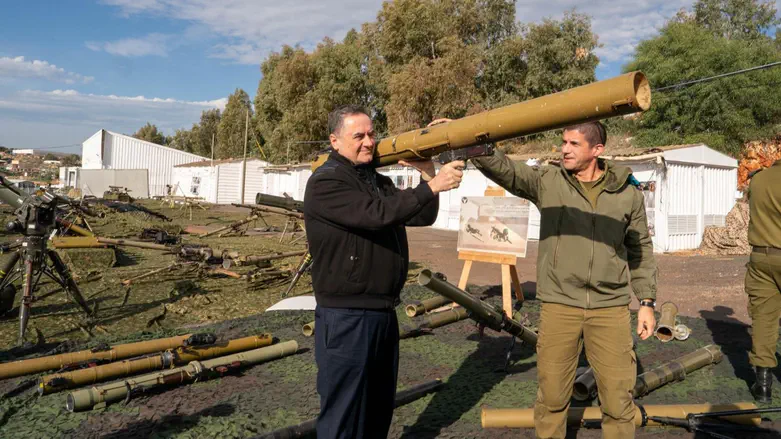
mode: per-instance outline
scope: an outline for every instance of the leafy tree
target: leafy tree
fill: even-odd
[[[766,32],[771,28],[781,23],[777,17],[775,2],[771,1],[745,0],[698,0],[693,7],[693,14],[680,14],[684,21],[691,20],[699,26],[710,31],[716,36],[720,36],[729,39],[758,39],[767,37]]]
[[[265,148],[272,161],[286,161],[288,145],[291,161],[303,161],[323,146],[299,143],[327,139],[326,117],[329,111],[340,105],[351,103],[365,106],[373,119],[375,130],[382,136],[422,126],[437,117],[460,117],[491,108],[584,84],[594,80],[596,36],[592,34],[589,17],[570,12],[562,21],[549,20],[539,25],[520,26],[515,21],[515,2],[510,0],[397,0],[383,3],[375,21],[363,25],[360,31],[350,31],[341,43],[325,38],[312,53],[287,46],[269,56],[260,67],[263,74],[254,103],[256,133],[267,142]]]
[[[55,154],[51,153],[47,153],[44,157],[44,160],[58,160],[58,158]]]
[[[194,124],[192,129],[193,143],[193,148],[190,152],[206,157],[211,157],[212,151],[212,142],[214,141],[216,154],[217,133],[221,118],[221,113],[219,109],[211,109],[202,112],[199,124]]]
[[[770,69],[726,78],[689,87],[655,94],[653,105],[639,120],[637,140],[642,145],[654,145],[702,142],[736,156],[745,140],[773,134],[775,124],[781,123],[781,88],[777,87],[781,79],[781,69]],[[749,39],[731,38],[714,33],[712,26],[704,26],[692,20],[683,20],[679,18],[665,25],[658,37],[642,42],[638,47],[634,59],[625,67],[626,71],[641,70],[648,75],[650,82],[656,88],[781,60],[781,56],[773,40],[767,37]]]
[[[81,159],[80,155],[76,154],[68,154],[70,155],[64,156],[61,160],[61,162],[62,166],[66,167],[81,166]]]
[[[192,131],[183,129],[177,129],[174,135],[169,137],[168,142],[168,146],[179,150],[192,153],[194,149],[193,136]],[[194,125],[194,129],[195,127],[198,125]]]
[[[139,129],[137,132],[132,135],[132,137],[142,140],[154,143],[161,145],[165,145],[165,136],[160,132],[159,132],[157,126],[147,122],[147,124]]]
[[[217,147],[215,147],[215,156],[220,159],[229,158],[239,158],[243,156],[247,112],[250,111],[250,117],[252,117],[251,110],[251,105],[249,97],[244,90],[237,88],[234,93],[230,95],[224,111],[218,125],[217,132]],[[209,145],[212,143],[209,137]]]

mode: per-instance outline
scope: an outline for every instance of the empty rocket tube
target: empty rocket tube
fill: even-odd
[[[413,301],[405,306],[405,313],[411,318],[422,314],[453,302],[452,299],[439,295],[432,298],[421,301]]]
[[[313,335],[315,330],[315,321],[305,324],[302,328],[302,332],[304,336],[309,337]]]
[[[652,426],[661,425],[647,418],[651,417],[669,417],[685,420],[688,414],[694,414],[733,410],[742,410],[757,409],[756,405],[751,402],[738,402],[727,404],[690,404],[668,405],[643,405],[641,410],[639,406],[635,408],[634,422],[637,427]],[[534,428],[534,408],[512,409],[492,409],[483,407],[482,412],[482,428]],[[571,426],[581,426],[588,422],[601,422],[602,414],[600,407],[569,407],[567,415],[567,424]],[[749,414],[726,417],[724,419],[734,423],[745,425],[758,426],[762,420],[759,414]]]
[[[673,302],[665,302],[661,308],[661,315],[655,333],[656,338],[665,343],[673,340],[675,333],[676,318],[678,313],[678,308]]]

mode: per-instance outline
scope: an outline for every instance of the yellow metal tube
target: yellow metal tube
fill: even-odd
[[[757,409],[756,404],[749,402],[739,402],[730,404],[690,404],[668,405],[642,405],[648,417],[669,417],[681,419],[685,419],[689,413],[694,414],[721,411]],[[483,428],[534,428],[534,408],[514,409],[492,409],[483,407],[481,416]],[[599,407],[569,407],[566,423],[571,426],[582,426],[585,422],[602,420],[602,413]],[[760,414],[725,417],[725,419],[738,424],[758,426],[761,421]],[[636,408],[634,423],[637,427],[660,425],[650,420],[643,426],[643,417],[639,408]]]
[[[676,320],[678,313],[677,306],[671,302],[665,302],[661,308],[661,315],[655,333],[656,338],[665,343],[670,341],[674,338],[675,332]]]
[[[112,402],[125,399],[129,393],[138,388],[147,389],[162,385],[173,385],[189,381],[201,376],[204,372],[236,366],[245,367],[295,354],[298,349],[297,341],[288,341],[261,348],[203,361],[193,361],[187,365],[169,370],[156,372],[110,383],[95,387],[86,388],[69,393],[66,399],[66,410],[76,412],[103,407]]]
[[[304,336],[309,337],[313,335],[315,330],[315,321],[305,324],[302,328],[302,332]]]
[[[452,300],[446,297],[440,295],[424,300],[411,302],[405,306],[405,313],[411,318],[420,315],[438,308],[447,304],[452,303]]]
[[[376,147],[374,165],[379,167],[393,164],[399,161],[432,157],[444,151],[463,148],[538,133],[581,123],[648,110],[651,103],[651,88],[643,72],[631,72],[612,78],[526,101],[486,111],[449,122],[392,136],[381,140]],[[322,155],[311,165],[314,170],[327,159],[327,155]]]
[[[65,366],[90,361],[112,361],[163,351],[181,346],[185,340],[189,338],[191,334],[126,344],[117,345],[105,350],[94,351],[88,350],[30,359],[14,361],[0,364],[0,379],[4,379],[56,369],[60,369]]]
[[[127,360],[64,373],[46,375],[40,379],[38,390],[39,394],[49,394],[62,390],[91,384],[115,378],[132,375],[158,369],[164,369],[176,365],[186,364],[191,361],[198,361],[249,350],[271,345],[273,340],[271,334],[264,334],[227,341],[229,342],[204,346],[180,347],[153,356]]]

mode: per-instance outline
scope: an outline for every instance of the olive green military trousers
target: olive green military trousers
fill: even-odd
[[[636,410],[630,393],[635,384],[637,372],[636,360],[630,326],[630,315],[628,305],[598,309],[586,309],[551,303],[542,303],[537,346],[538,393],[534,410],[535,433],[538,438],[565,438],[567,416],[574,384],[578,359],[584,344],[588,361],[595,374],[602,413],[602,438],[613,439],[634,438],[635,429],[634,420]]]
[[[781,254],[775,253],[767,254],[755,251],[751,253],[745,280],[745,290],[748,296],[748,311],[752,321],[752,347],[749,356],[750,363],[755,366],[773,368],[777,367],[777,362],[775,354],[778,339],[779,321],[781,314]]]

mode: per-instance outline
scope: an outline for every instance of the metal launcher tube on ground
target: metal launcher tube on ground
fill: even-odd
[[[139,376],[95,387],[82,389],[69,393],[66,400],[66,409],[71,412],[77,412],[105,406],[110,403],[126,399],[132,393],[141,389],[145,390],[164,385],[172,385],[191,381],[202,376],[207,372],[239,366],[245,367],[295,354],[298,349],[297,341],[288,341],[261,348],[203,361],[193,361],[186,366]]]
[[[271,334],[265,334],[258,336],[251,336],[216,344],[201,346],[180,346],[174,349],[150,356],[122,361],[69,372],[46,375],[39,380],[38,394],[47,394],[70,388],[83,386],[115,378],[132,375],[153,370],[157,370],[188,363],[192,361],[199,361],[271,345],[273,340]]]

